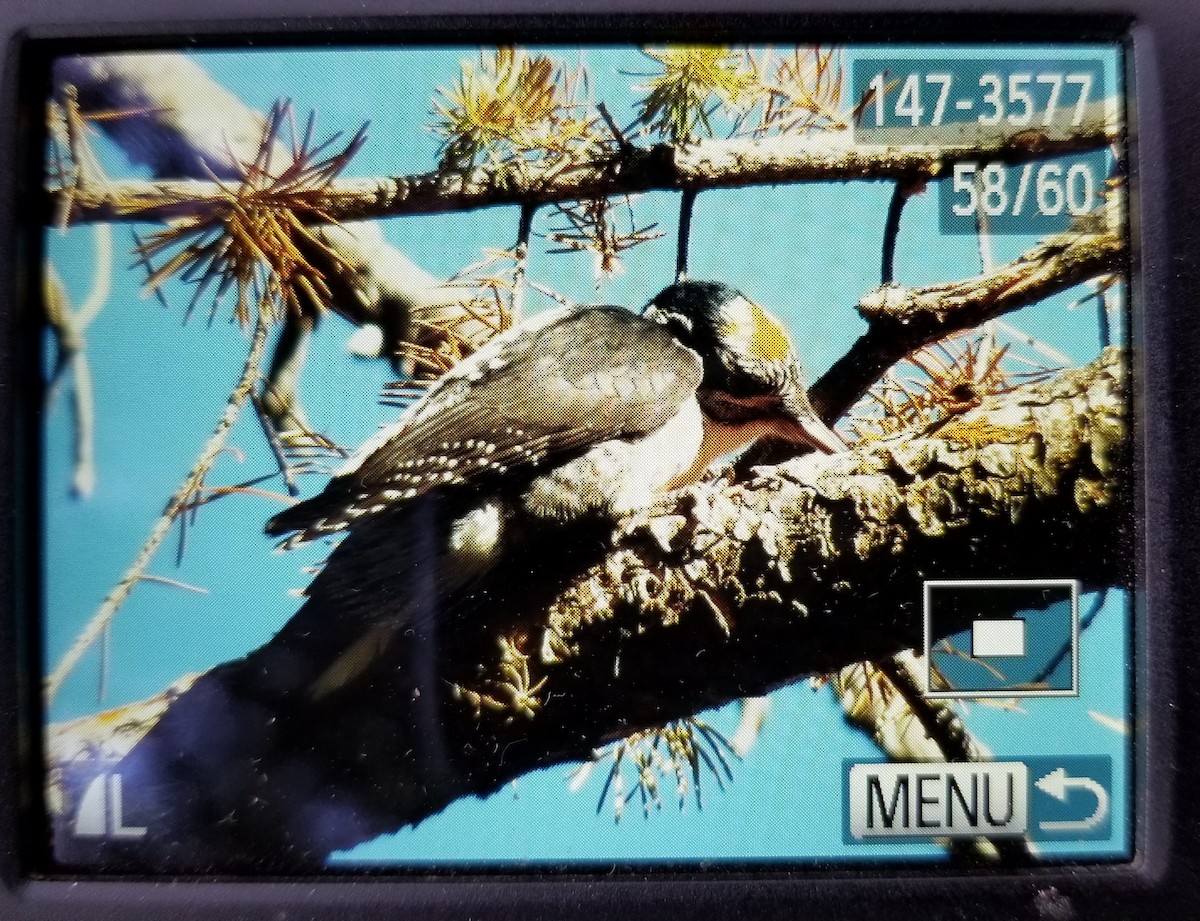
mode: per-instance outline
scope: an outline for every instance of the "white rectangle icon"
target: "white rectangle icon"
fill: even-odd
[[[978,658],[985,657],[1023,657],[1026,653],[1026,623],[1022,618],[1013,619],[979,619],[972,622],[972,644],[971,655]]]
[[[926,580],[923,584],[924,640],[925,663],[923,696],[931,700],[1001,698],[1074,697],[1079,695],[1079,606],[1080,582],[1071,579],[959,579],[955,580]],[[976,589],[981,590],[1014,588],[1035,587],[1068,589],[1070,593],[1070,682],[1068,686],[1048,688],[1037,685],[1014,685],[999,687],[966,687],[950,685],[935,677],[936,642],[944,638],[935,634],[933,627],[933,596],[938,589]],[[975,622],[992,622],[999,618],[979,616]],[[972,655],[977,658],[985,658],[985,653],[972,650]],[[1021,655],[1026,656],[1031,653],[1027,642]],[[965,624],[961,627],[956,624],[955,633],[966,630]],[[1027,620],[1024,629],[1029,629]]]
[[[912,837],[996,837],[1025,835],[1028,821],[1028,768],[1022,762],[980,762],[972,763],[885,763],[852,765],[849,774],[849,831],[853,839]]]

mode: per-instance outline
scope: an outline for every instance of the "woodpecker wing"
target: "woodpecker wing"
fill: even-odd
[[[610,439],[639,437],[662,427],[697,388],[702,376],[701,359],[661,325],[614,306],[545,314],[501,335],[451,370],[395,424],[382,430],[357,452],[321,494],[273,517],[266,526],[269,534],[297,533],[301,541],[351,527],[356,520],[395,508],[432,490],[513,481]]]

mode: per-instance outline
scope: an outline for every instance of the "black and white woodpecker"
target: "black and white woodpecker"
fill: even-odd
[[[401,627],[438,617],[439,602],[477,582],[508,555],[520,552],[526,535],[583,521],[611,522],[649,503],[655,494],[697,482],[712,463],[768,435],[833,454],[845,445],[813,412],[792,341],[779,321],[740,292],[717,282],[686,281],[666,287],[639,315],[611,305],[545,312],[499,335],[439,379],[397,422],[380,430],[349,459],[320,494],[273,517],[265,528],[269,535],[291,534],[287,544],[348,532],[306,593],[345,625],[343,650],[309,688],[315,698],[331,693],[361,673]]]

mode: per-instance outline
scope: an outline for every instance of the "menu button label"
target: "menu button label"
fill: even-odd
[[[1028,768],[1021,761],[948,764],[914,763],[851,764],[849,774],[849,829],[852,839],[915,837],[1021,836],[1026,833],[1028,821]]]

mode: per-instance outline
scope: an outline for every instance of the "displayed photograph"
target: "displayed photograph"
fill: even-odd
[[[43,711],[44,872],[168,874],[563,873],[923,865],[1002,867],[1131,861],[1139,795],[1134,785],[1139,315],[1127,205],[1131,169],[1121,44],[814,45],[792,31],[755,44],[464,43],[451,36],[285,47],[118,49],[56,54],[30,107],[44,200],[28,251],[30,470],[30,611]]]

